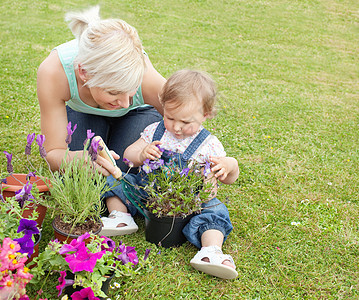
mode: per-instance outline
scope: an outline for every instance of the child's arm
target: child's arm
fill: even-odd
[[[124,153],[124,158],[128,159],[130,161],[134,164],[134,167],[137,167],[143,164],[144,160],[148,159],[153,160],[154,160],[161,157],[161,151],[155,146],[163,143],[159,141],[155,141],[150,144],[147,143],[143,138],[139,138],[136,142],[127,147]]]
[[[215,175],[216,178],[222,183],[227,184],[231,184],[236,181],[239,175],[239,170],[238,163],[236,159],[232,157],[210,157],[210,160],[213,165],[211,169],[211,170]]]

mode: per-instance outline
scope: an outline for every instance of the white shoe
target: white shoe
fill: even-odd
[[[103,227],[101,233],[100,231],[100,235],[109,236],[115,236],[129,234],[136,232],[138,229],[138,227],[133,218],[129,213],[125,213],[114,210],[113,210],[108,217],[102,217],[101,220],[103,223]],[[125,226],[121,227],[116,227],[120,224],[125,224]]]
[[[233,279],[238,276],[238,272],[233,268],[223,264],[224,261],[228,261],[235,266],[233,259],[230,255],[223,254],[222,250],[217,246],[211,246],[207,247],[204,247],[199,251],[189,263],[196,269],[205,273],[224,279]],[[203,261],[202,258],[208,258],[209,262]]]

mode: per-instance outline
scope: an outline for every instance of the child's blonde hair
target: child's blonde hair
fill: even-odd
[[[127,93],[136,91],[141,84],[145,70],[145,62],[142,44],[135,28],[124,21],[119,19],[113,19],[101,20],[99,16],[99,5],[82,12],[71,12],[66,14],[65,20],[69,22],[69,26],[79,43],[79,51],[74,63],[76,69],[79,63],[89,76],[89,80],[85,83],[90,87],[97,87],[102,88],[108,91],[113,91]]]
[[[184,105],[195,98],[202,103],[203,110],[203,114],[209,118],[215,117],[215,106],[217,91],[215,82],[206,72],[191,70],[181,70],[174,73],[167,81],[164,86],[160,95],[160,102],[164,107],[166,103],[179,107]]]

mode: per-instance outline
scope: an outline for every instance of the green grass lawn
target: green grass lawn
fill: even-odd
[[[225,251],[234,257],[239,275],[235,281],[224,281],[202,274],[191,268],[189,262],[197,250],[188,243],[176,249],[161,249],[144,241],[144,220],[136,219],[141,229],[137,233],[116,239],[135,246],[141,254],[147,246],[152,248],[151,266],[147,272],[121,283],[121,288],[112,290],[112,300],[118,294],[120,299],[288,299],[359,299],[359,181],[358,177],[359,149],[359,106],[358,101],[359,75],[359,2],[354,0],[245,0],[217,1],[193,0],[135,1],[109,0],[105,1],[3,0],[0,5],[2,16],[0,20],[0,59],[0,151],[22,154],[27,133],[40,132],[40,116],[36,93],[36,71],[40,63],[55,46],[73,38],[63,19],[66,11],[83,8],[100,3],[102,17],[120,17],[136,27],[153,64],[166,77],[181,68],[201,69],[211,74],[217,82],[220,93],[217,118],[207,122],[206,127],[222,141],[228,154],[238,159],[241,171],[238,181],[230,186],[222,186],[219,192],[219,199],[227,200],[234,229],[224,246]],[[52,237],[51,216],[47,215],[41,247]],[[44,296],[56,300],[55,279],[44,287]],[[4,157],[0,161],[1,172],[5,171],[6,162]],[[33,297],[38,286],[29,286]],[[24,164],[14,161],[26,173]]]

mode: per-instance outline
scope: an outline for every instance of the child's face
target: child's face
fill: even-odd
[[[198,101],[192,101],[187,104],[177,107],[176,107],[170,103],[166,103],[164,106],[164,124],[167,130],[173,134],[177,139],[183,139],[190,136],[194,135],[198,131],[201,124],[206,120],[206,116],[204,115],[203,108],[202,104]]]

